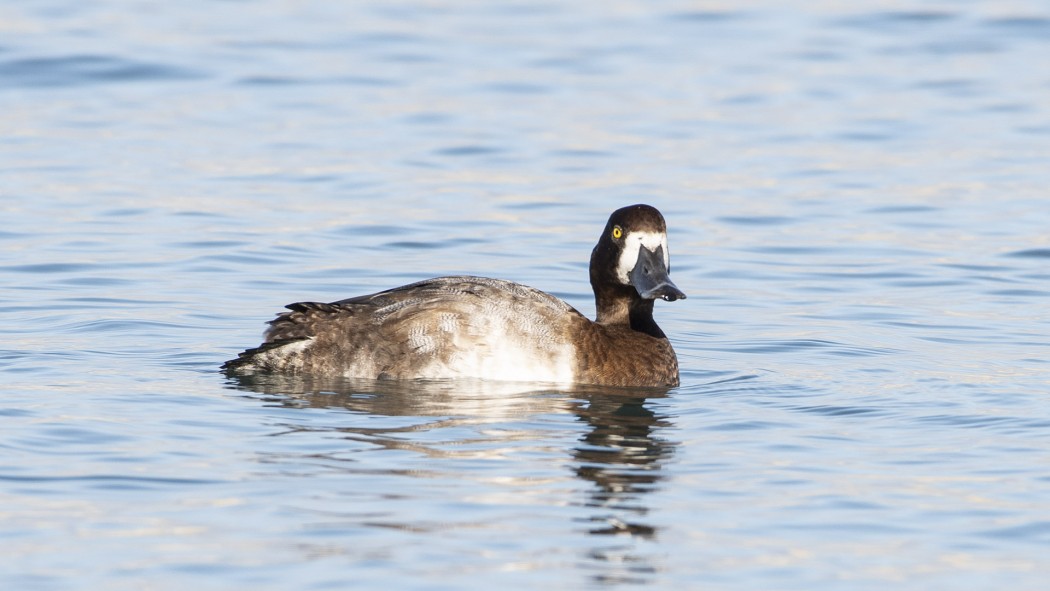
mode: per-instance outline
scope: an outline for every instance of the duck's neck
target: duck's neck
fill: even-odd
[[[599,324],[628,326],[633,330],[647,334],[656,338],[667,338],[656,323],[653,317],[654,301],[641,299],[632,287],[618,288],[612,288],[606,287],[600,294],[596,289],[596,320]]]
[[[653,317],[654,300],[644,300],[640,298],[635,298],[630,308],[630,325],[632,329],[647,334],[656,338],[666,338],[665,334],[656,323]]]

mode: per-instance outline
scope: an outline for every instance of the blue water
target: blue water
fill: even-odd
[[[279,2],[137,3],[54,0],[0,7],[0,586],[4,589],[816,589],[1045,589],[1050,578],[1050,196],[1050,10],[1041,2],[685,3]],[[548,291],[593,315],[585,264],[610,211],[637,201],[657,205],[669,220],[673,278],[690,299],[657,305],[657,318],[682,360],[682,386],[663,394],[583,388],[563,392],[482,383],[395,385],[278,379],[241,383],[218,374],[218,364],[259,341],[264,322],[290,301],[341,299],[437,275],[467,273],[507,278]]]

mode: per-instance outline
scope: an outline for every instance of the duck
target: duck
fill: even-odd
[[[594,322],[557,297],[525,285],[506,280],[474,276],[437,277],[383,291],[329,303],[303,302],[290,304],[270,322],[260,346],[246,350],[221,366],[230,375],[276,374],[382,380],[426,380],[465,379],[631,387],[677,387],[680,383],[678,359],[670,342],[653,318],[654,302],[683,300],[687,296],[671,281],[666,222],[660,212],[651,205],[637,204],[614,210],[590,255],[589,276],[597,307]]]

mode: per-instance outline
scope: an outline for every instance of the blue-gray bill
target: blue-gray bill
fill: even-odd
[[[686,295],[671,281],[664,256],[663,247],[659,246],[654,252],[644,247],[640,248],[637,261],[630,275],[630,281],[642,298],[652,300],[660,298],[666,301],[674,301],[678,299],[685,299]]]

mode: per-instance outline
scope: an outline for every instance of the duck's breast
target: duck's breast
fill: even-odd
[[[632,387],[673,387],[679,385],[679,369],[676,354],[667,338],[651,336],[622,325],[606,325],[591,323],[581,329],[575,341],[575,350],[578,364],[577,381],[584,383]]]

